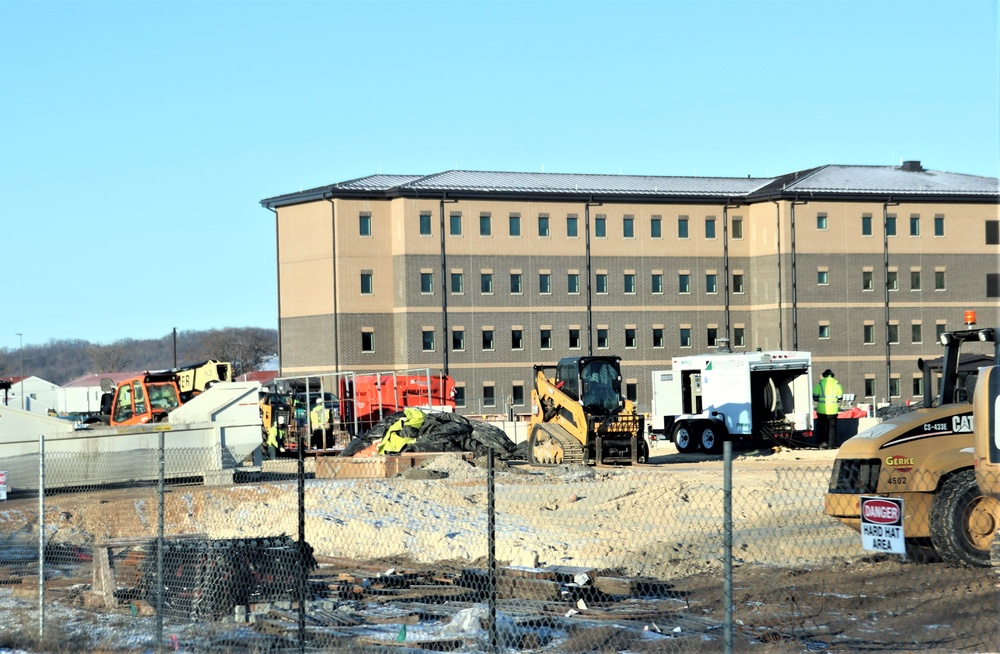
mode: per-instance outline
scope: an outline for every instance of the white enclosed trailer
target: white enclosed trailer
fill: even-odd
[[[7,488],[14,491],[38,489],[40,437],[44,437],[47,487],[80,487],[156,480],[158,476],[157,452],[160,435],[164,437],[166,476],[170,479],[200,477],[207,483],[226,483],[247,457],[259,458],[261,431],[259,400],[260,384],[256,382],[218,383],[171,412],[167,421],[136,426],[83,429],[71,422],[0,405],[0,471],[7,471]]]
[[[811,353],[795,351],[758,351],[743,353],[726,352],[674,357],[671,369],[652,372],[652,431],[669,437],[681,452],[692,452],[699,449],[713,453],[721,451],[723,440],[777,439],[791,445],[807,444],[813,439]]]

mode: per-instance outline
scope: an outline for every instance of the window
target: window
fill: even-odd
[[[862,236],[872,236],[872,216],[869,214],[864,214],[862,217]]]
[[[492,232],[491,215],[487,213],[480,214],[479,225],[480,236],[491,236]]]
[[[512,237],[521,237],[521,220],[519,214],[511,214],[509,217],[509,235]]]
[[[687,348],[691,347],[691,329],[686,327],[680,329],[680,347]]]
[[[511,350],[523,350],[523,330],[519,328],[515,328],[511,330]]]
[[[996,273],[987,273],[986,280],[986,296],[989,298],[995,298],[1000,297],[1000,274]]]
[[[569,273],[567,277],[567,285],[568,293],[573,294],[577,294],[580,292],[579,283],[579,273]]]
[[[946,330],[946,323],[937,323],[935,326],[935,340],[939,342],[941,336]]]
[[[912,377],[912,395],[915,397],[919,397],[923,395],[923,381],[921,377]]]
[[[577,215],[573,214],[569,214],[567,217],[567,237],[574,238],[578,237],[578,219]]]
[[[581,347],[580,342],[580,328],[570,328],[568,331],[568,347],[571,349],[578,349]]]
[[[829,275],[828,271],[824,270],[818,270],[817,273],[817,285],[829,285]]]
[[[918,270],[912,270],[910,273],[910,281],[911,289],[916,291],[921,289],[921,272]]]
[[[651,216],[650,232],[651,238],[657,239],[662,238],[662,220],[660,216]]]
[[[885,231],[887,236],[896,236],[897,233],[896,228],[896,216],[893,214],[888,214],[885,219]]]
[[[595,221],[595,238],[606,238],[606,216],[601,214],[597,214]]]
[[[1000,220],[987,220],[985,224],[986,225],[985,240],[987,245],[996,245],[1000,244]],[[942,226],[942,234],[935,234],[938,235],[943,235],[943,224]]]
[[[510,273],[510,290],[511,294],[522,294],[522,273]]]
[[[937,237],[942,237],[945,235],[944,230],[944,215],[936,215],[934,219],[934,235]]]
[[[663,328],[657,327],[652,329],[652,348],[664,348],[664,333]]]
[[[900,381],[898,377],[894,377],[889,380],[889,392],[891,397],[900,397]]]
[[[706,331],[706,340],[708,347],[712,347],[716,346],[717,342],[718,334],[718,328],[714,327],[709,327]]]
[[[599,294],[605,294],[608,292],[607,279],[607,273],[599,273],[595,275],[596,285],[596,292]]]
[[[651,278],[651,292],[654,294],[663,294],[663,277],[662,273],[652,273]]]
[[[678,238],[686,239],[689,238],[689,229],[688,218],[685,216],[680,216],[678,220]]]
[[[733,278],[733,293],[740,294],[744,293],[744,278],[743,274],[738,273],[734,273]]]
[[[633,403],[637,402],[637,383],[632,381],[628,381],[625,385],[625,391],[626,399]]]
[[[898,324],[889,324],[887,330],[887,336],[889,344],[899,344],[899,331]]]
[[[456,385],[455,388],[455,394],[454,398],[457,407],[466,407],[466,395],[464,386]]]
[[[525,396],[524,393],[524,386],[521,384],[516,384],[512,386],[511,404],[514,406],[523,406],[525,402],[524,401]]]
[[[548,273],[539,273],[539,293],[544,294],[551,294],[551,275]]]
[[[864,344],[874,344],[874,325],[867,324],[863,326],[863,340]]]
[[[734,217],[732,221],[732,235],[733,239],[743,239],[743,221],[741,217]]]
[[[889,290],[894,291],[898,290],[898,272],[891,270],[887,272],[887,286]]]
[[[362,271],[360,275],[360,287],[362,295],[373,295],[373,273],[370,271]]]
[[[916,344],[922,343],[922,323],[911,323],[911,343]]]
[[[713,273],[707,273],[706,276],[706,292],[710,294],[717,293],[717,275]]]
[[[818,330],[818,339],[830,339],[830,325],[819,325]]]
[[[363,237],[368,237],[372,236],[372,221],[370,213],[361,213],[359,217],[359,234]]]
[[[450,214],[449,226],[450,234],[453,236],[460,236],[462,233],[462,228],[461,213],[456,212]]]
[[[481,273],[481,294],[493,294],[493,277],[492,273]]]
[[[625,273],[624,276],[624,286],[623,286],[625,294],[635,294],[636,291],[635,286],[635,273]]]
[[[552,349],[552,330],[549,328],[541,328],[539,336],[539,343],[540,349],[547,350]]]
[[[433,294],[434,291],[433,286],[433,273],[429,272],[421,272],[420,276],[421,294]]]
[[[459,272],[453,272],[451,275],[451,290],[452,294],[464,294],[464,286],[463,273]]]
[[[539,237],[550,237],[549,216],[546,214],[540,214],[538,217],[538,233]]]
[[[421,212],[419,216],[419,232],[421,236],[428,236],[432,234],[431,219],[431,214],[428,212]]]
[[[609,346],[609,332],[608,328],[597,328],[597,349],[607,349]]]
[[[422,350],[426,352],[434,351],[435,345],[434,330],[424,329],[422,332]]]
[[[375,351],[374,340],[374,332],[368,331],[363,331],[361,334],[361,351],[365,353],[370,353]]]
[[[487,407],[496,407],[495,387],[494,385],[483,385],[483,405]]]
[[[452,334],[452,351],[465,351],[465,334],[464,329],[453,329]]]
[[[679,293],[686,294],[690,293],[690,275],[682,272],[679,276]]]
[[[946,289],[945,278],[945,271],[941,270],[935,272],[935,291],[942,291]]]
[[[633,349],[637,347],[637,343],[636,328],[625,328],[625,347]]]
[[[625,215],[623,219],[623,238],[634,238],[634,217],[630,215]]]
[[[867,378],[864,380],[865,396],[868,397],[875,397],[875,378]]]
[[[827,213],[817,213],[817,230],[827,230],[828,226]]]
[[[705,221],[705,239],[716,239],[716,219],[713,217],[707,217]]]
[[[488,329],[484,328],[482,332],[482,349],[485,351],[490,351],[494,350],[494,330],[491,328]]]
[[[909,221],[910,227],[910,236],[920,236],[920,217],[916,214],[912,214]]]
[[[874,282],[873,271],[863,271],[862,278],[862,291],[874,291]]]
[[[732,345],[736,347],[745,347],[745,327],[734,327],[733,334]]]

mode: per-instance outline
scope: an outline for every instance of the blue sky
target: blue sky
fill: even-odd
[[[998,177],[998,20],[996,0],[732,2],[475,1],[463,2],[0,2],[0,190],[0,254],[4,273],[0,304],[0,348],[44,343],[51,339],[83,338],[97,343],[164,336],[171,331],[250,326],[277,327],[273,215],[258,204],[265,197],[377,173],[424,174],[450,169],[721,176],[769,176],[829,163],[888,165],[915,158],[931,169]]]

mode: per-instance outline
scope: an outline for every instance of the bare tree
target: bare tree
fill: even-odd
[[[133,343],[132,339],[122,339],[108,345],[88,345],[86,350],[98,373],[107,372],[122,372],[132,363],[132,355]]]
[[[0,376],[4,376],[7,374],[5,372],[9,364],[9,354],[7,348],[0,348]]]
[[[234,328],[229,327],[219,330],[211,330],[202,336],[200,342],[202,354],[207,358],[231,362],[234,378],[250,372],[258,371],[267,359],[275,353],[277,344],[275,331],[256,328]]]

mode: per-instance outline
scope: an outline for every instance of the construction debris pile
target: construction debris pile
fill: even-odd
[[[486,456],[491,448],[499,460],[524,459],[526,454],[526,444],[516,445],[504,431],[486,422],[472,419],[454,413],[429,411],[412,408],[408,408],[384,418],[361,437],[353,439],[343,451],[340,456],[368,456],[375,453],[389,455],[407,452],[471,452],[477,457]]]

